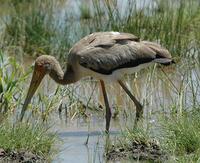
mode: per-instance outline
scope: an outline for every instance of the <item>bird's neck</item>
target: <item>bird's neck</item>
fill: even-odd
[[[54,69],[52,70],[50,74],[49,74],[52,79],[56,82],[60,84],[65,85],[70,84],[76,82],[75,77],[75,75],[71,67],[69,65],[65,72],[62,71],[64,70],[62,70],[60,65],[56,65]]]

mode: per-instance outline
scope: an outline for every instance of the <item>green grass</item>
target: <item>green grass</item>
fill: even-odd
[[[150,134],[148,129],[143,127],[142,124],[142,122],[139,122],[138,124],[131,127],[127,127],[123,130],[121,132],[120,136],[115,140],[114,141],[114,148],[122,148],[127,149],[131,148],[131,147],[133,143],[149,145],[148,144],[154,139],[150,137]],[[106,151],[108,151],[112,150],[113,147],[111,142],[108,142]]]
[[[23,73],[23,71],[22,67],[18,64],[14,58],[5,56],[5,52],[4,54],[1,50],[0,53],[0,113],[5,113],[9,111],[12,111],[16,106],[20,104],[20,98],[22,94],[22,89],[20,86],[25,80],[27,76],[28,73]]]
[[[120,140],[119,141],[120,144],[125,147],[130,147],[134,141],[135,142],[136,142],[140,144],[147,144],[149,143],[151,138],[150,139],[150,134],[149,134],[147,129],[144,129],[142,125],[140,124],[139,126],[135,126],[132,128],[128,128],[123,132],[122,133],[122,139]]]
[[[69,50],[70,41],[68,35],[70,31],[66,31],[71,24],[64,24],[61,26],[58,18],[55,17],[55,8],[60,4],[52,1],[47,1],[35,0],[37,1],[28,2],[20,1],[16,3],[11,1],[9,2],[10,6],[10,13],[9,18],[1,18],[4,26],[5,26],[5,30],[2,35],[3,35],[2,40],[3,38],[2,45],[3,47],[8,49],[12,47],[12,48],[17,49],[17,48],[21,50],[21,56],[26,55],[35,57],[42,54],[56,55],[60,58],[64,57],[64,53]],[[15,50],[12,54],[15,54]]]
[[[4,20],[6,28],[5,33],[6,33],[5,38],[5,39],[8,44],[8,46],[20,46],[26,54],[30,55],[34,55],[34,53],[43,53],[48,54],[50,53],[50,49],[52,38],[55,37],[55,28],[52,23],[53,20],[54,22],[53,13],[53,7],[51,3],[45,5],[45,7],[42,6],[42,2],[39,0],[36,1],[38,2],[30,3],[24,3],[24,6],[20,5],[20,3],[14,4],[12,2],[14,11],[11,15],[10,13],[10,18],[8,22],[8,20]],[[30,8],[26,13],[24,11],[24,7]],[[35,7],[30,7],[30,4],[31,5]]]
[[[199,113],[199,108],[194,108],[194,110],[198,110],[192,113],[185,113],[179,116],[174,117],[166,118],[163,124],[163,132],[165,133],[164,140],[165,140],[163,143],[164,147],[179,159],[181,160],[184,159],[191,159],[192,161],[196,161],[200,159],[199,155],[200,149],[200,124],[199,117],[200,119]]]
[[[33,153],[47,158],[51,157],[55,150],[53,146],[55,143],[57,139],[56,135],[49,132],[49,128],[45,127],[42,127],[44,126],[39,124],[19,123],[12,124],[6,123],[1,123],[0,126],[0,148],[2,148],[7,151],[29,151]]]
[[[91,14],[90,9],[86,4],[82,4],[80,7],[81,15],[81,19],[88,19],[92,18]]]

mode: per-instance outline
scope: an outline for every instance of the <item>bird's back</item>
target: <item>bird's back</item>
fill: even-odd
[[[73,54],[77,54],[81,52],[81,51],[86,49],[87,48],[91,47],[106,46],[111,46],[115,44],[118,40],[118,42],[123,40],[127,41],[125,40],[139,41],[139,38],[136,36],[132,34],[127,33],[111,32],[96,32],[94,33],[93,33],[84,37],[75,44],[70,50],[70,55]]]

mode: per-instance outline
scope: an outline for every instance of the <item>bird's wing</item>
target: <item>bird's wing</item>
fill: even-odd
[[[111,47],[107,48],[101,46],[99,47],[90,47],[82,51],[81,51],[80,55],[79,64],[83,66],[97,72],[104,74],[111,74],[114,70],[118,69],[125,68],[135,67],[141,64],[142,64],[154,61],[163,63],[166,62],[164,61],[169,62],[169,60],[165,58],[160,57],[160,52],[158,56],[157,52],[150,48],[144,44],[135,42],[131,42],[131,43],[123,45],[119,44],[116,44]]]
[[[70,52],[68,59],[71,61],[74,56],[78,57],[78,61],[80,65],[84,67],[103,74],[111,74],[115,70],[125,68],[135,67],[141,64],[147,63],[153,61],[162,63],[164,61],[156,60],[158,58],[164,58],[165,62],[169,62],[168,60],[166,61],[165,58],[169,58],[168,54],[169,52],[157,44],[145,41],[140,41],[140,39],[132,34],[115,32],[98,32],[87,36],[82,39],[73,46]]]

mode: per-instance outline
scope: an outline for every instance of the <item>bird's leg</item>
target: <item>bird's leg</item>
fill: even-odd
[[[128,95],[134,103],[136,107],[136,120],[137,120],[141,119],[139,118],[142,117],[143,113],[143,107],[140,103],[132,94],[126,86],[121,80],[118,80],[118,82],[120,85]]]
[[[104,99],[105,104],[106,108],[106,133],[110,132],[109,131],[111,116],[111,111],[108,100],[106,91],[104,81],[102,80],[100,80],[101,85]]]

